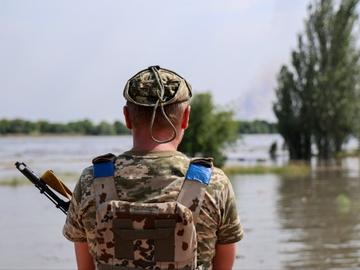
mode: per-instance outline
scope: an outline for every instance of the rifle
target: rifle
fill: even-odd
[[[72,195],[71,191],[68,188],[61,180],[57,178],[51,170],[46,171],[40,178],[23,162],[16,162],[15,165],[18,170],[40,190],[40,193],[44,194],[48,199],[54,203],[56,207],[60,209],[63,213],[67,214],[68,209],[70,204],[70,200]],[[68,202],[62,199],[51,189],[53,189],[68,199]]]

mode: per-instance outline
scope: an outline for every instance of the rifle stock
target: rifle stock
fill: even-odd
[[[40,193],[44,194],[48,199],[54,203],[56,207],[60,209],[63,213],[67,214],[67,212],[69,207],[70,201],[65,201],[63,200],[49,188],[47,184],[32,171],[25,163],[21,162],[16,162],[15,165],[18,170],[29,180],[40,190]]]

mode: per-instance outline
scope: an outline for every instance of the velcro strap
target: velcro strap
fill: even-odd
[[[106,161],[108,162],[99,163],[95,163],[93,166],[93,170],[94,178],[107,177],[113,176],[114,174],[114,163],[111,161]]]
[[[105,177],[109,177],[114,175],[114,161],[116,157],[114,154],[110,153],[100,156],[97,157],[92,160],[93,166],[93,172],[94,178]]]
[[[194,163],[190,164],[190,165],[185,178],[187,179],[185,180],[190,180],[197,181],[203,184],[208,185],[210,181],[211,177],[212,169],[208,167],[206,167],[200,164],[192,164]]]

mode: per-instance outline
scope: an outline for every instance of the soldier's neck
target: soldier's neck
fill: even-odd
[[[155,152],[164,151],[176,151],[177,149],[177,147],[172,146],[174,145],[163,144],[159,144],[151,146],[149,145],[135,145],[135,143],[131,151],[144,152],[152,152],[157,151]]]
[[[178,140],[176,139],[168,143],[163,143],[161,144],[157,143],[150,138],[145,138],[142,136],[136,137],[138,136],[133,136],[133,146],[132,150],[135,151],[145,152],[154,151],[176,151],[179,144]]]
[[[176,151],[180,143],[183,136],[184,131],[179,129],[178,136],[173,140],[167,143],[163,143],[159,144],[152,139],[147,129],[138,129],[140,130],[132,129],[133,142],[133,146],[132,150],[137,151],[145,152],[154,151]],[[164,132],[156,133],[155,132],[154,137],[161,140],[167,140],[171,134],[168,130]]]

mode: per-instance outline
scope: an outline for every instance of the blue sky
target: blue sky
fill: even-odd
[[[122,119],[122,107],[124,103],[122,92],[127,79],[141,69],[157,64],[176,71],[188,80],[196,92],[211,91],[217,105],[235,109],[238,117],[244,119],[259,118],[273,120],[272,105],[277,72],[282,64],[288,62],[291,49],[296,46],[296,36],[302,29],[308,0],[290,0],[187,1],[116,1],[96,1],[0,0],[0,118],[47,119],[53,121],[65,121],[88,118],[96,121]]]

